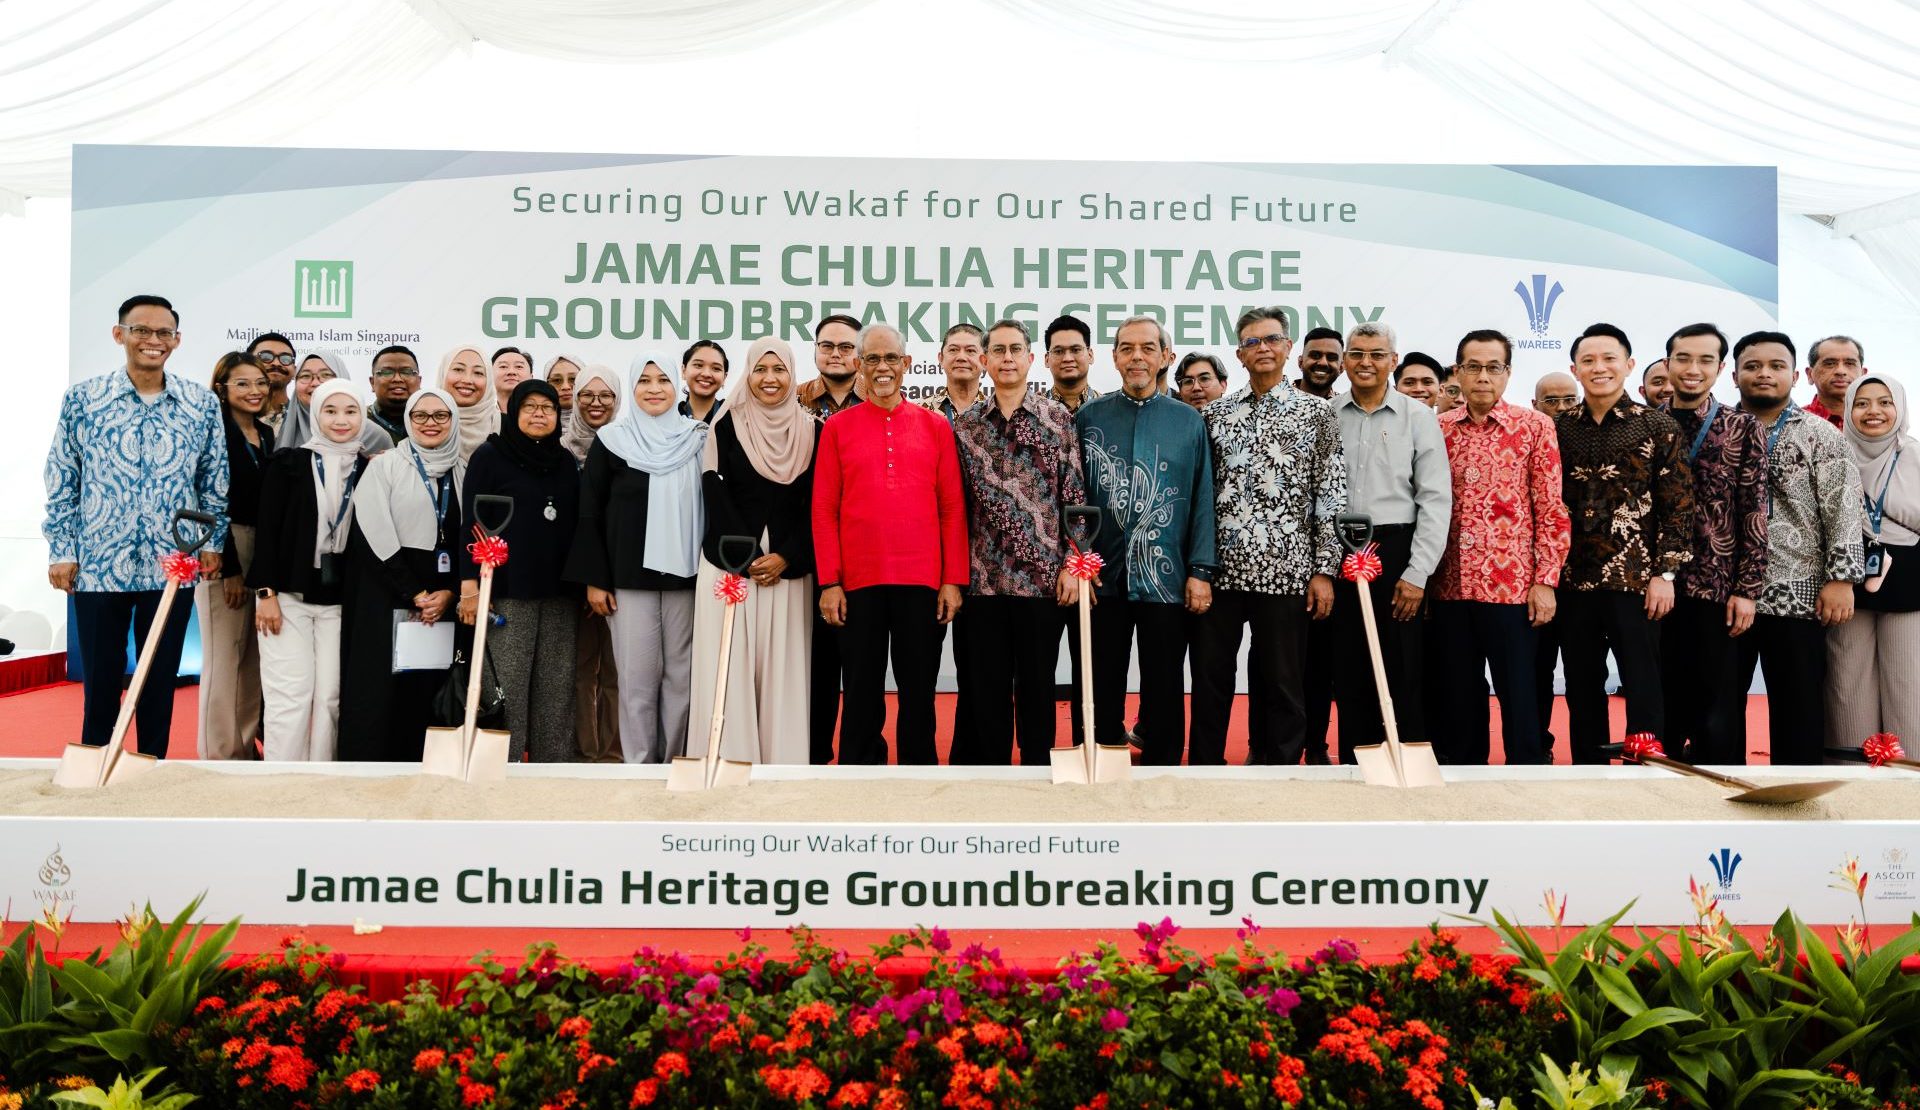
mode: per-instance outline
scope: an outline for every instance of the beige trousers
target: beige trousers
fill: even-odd
[[[200,760],[255,759],[254,743],[261,733],[262,701],[259,652],[254,625],[256,605],[250,589],[238,609],[229,608],[224,598],[225,582],[211,579],[196,586],[194,602],[200,632],[203,656],[198,694],[199,718],[197,749]],[[249,525],[232,525],[234,546],[242,565],[252,562],[255,530]]]

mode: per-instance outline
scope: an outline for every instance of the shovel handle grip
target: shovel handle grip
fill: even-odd
[[[1373,537],[1373,523],[1368,515],[1357,513],[1343,513],[1336,516],[1335,522],[1336,532],[1345,550],[1349,553],[1358,553]]]
[[[1063,519],[1069,537],[1083,550],[1089,547],[1100,534],[1104,514],[1100,507],[1089,505],[1071,505],[1064,508]]]
[[[488,536],[499,536],[509,524],[514,515],[515,501],[511,496],[492,494],[477,494],[474,499],[474,519],[471,523],[479,528]],[[496,524],[489,524],[486,519],[489,509],[503,510]]]
[[[191,554],[207,544],[210,540],[217,525],[216,518],[211,514],[199,510],[181,509],[175,511],[171,520],[171,532],[176,548],[183,553]],[[198,526],[197,532],[183,530],[186,525]]]
[[[739,535],[722,535],[718,540],[717,549],[722,569],[734,575],[744,575],[755,558],[755,553],[758,549],[758,541],[754,537]]]

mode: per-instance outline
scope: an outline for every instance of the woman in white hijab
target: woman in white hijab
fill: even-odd
[[[313,431],[310,398],[319,386],[328,381],[352,381],[346,360],[338,351],[317,349],[303,357],[290,389],[282,425],[276,436],[276,443],[289,448],[302,446],[311,436]],[[365,421],[360,432],[361,453],[369,458],[394,447],[393,438],[371,421]]]
[[[815,604],[811,504],[814,453],[822,426],[797,403],[793,353],[787,344],[772,337],[754,342],[745,363],[746,384],[714,424],[703,453],[703,488],[706,523],[695,603],[692,700],[695,708],[687,744],[690,755],[705,752],[726,606],[713,595],[721,574],[721,536],[751,536],[757,544],[745,573],[749,580],[747,599],[738,606],[730,652],[721,755],[726,758],[765,764],[809,764],[809,677]]]
[[[1920,736],[1920,443],[1907,434],[1909,415],[1903,386],[1889,376],[1870,374],[1853,382],[1847,389],[1844,431],[1862,482],[1866,523],[1866,579],[1855,588],[1855,613],[1850,620],[1829,629],[1826,689],[1830,745],[1859,746],[1873,733],[1887,732],[1913,739]]]
[[[577,626],[577,649],[574,664],[576,708],[576,738],[581,758],[589,763],[621,763],[618,679],[607,619],[583,604],[583,611]],[[599,431],[618,413],[622,383],[620,375],[602,364],[583,365],[573,384],[573,406],[561,443],[582,465]],[[550,380],[555,365],[549,364]]]
[[[455,400],[458,451],[461,461],[469,460],[475,450],[500,428],[500,411],[490,364],[478,346],[463,345],[450,350],[442,359],[436,379],[439,388]]]
[[[254,560],[247,581],[255,588],[264,711],[264,754],[269,761],[330,761],[334,759],[340,683],[340,631],[345,557],[356,490],[367,465],[359,443],[368,399],[353,382],[332,379],[313,389],[308,405],[314,426],[305,442],[275,454],[263,475]]]
[[[626,763],[658,763],[682,752],[689,722],[693,602],[702,526],[700,459],[708,428],[678,412],[678,364],[670,356],[642,355],[633,359],[629,389],[617,416],[602,430],[588,453],[582,476],[578,529],[570,551],[566,578],[585,585],[592,612],[608,618],[620,684],[620,740]]]
[[[450,393],[430,388],[410,396],[403,415],[408,441],[370,462],[356,495],[343,613],[344,666],[339,753],[341,761],[418,762],[435,692],[445,682],[446,668],[392,671],[393,644],[398,621],[415,621],[428,625],[452,621],[458,585],[455,555],[467,537],[462,526],[461,493],[465,467],[454,428],[456,404]]]

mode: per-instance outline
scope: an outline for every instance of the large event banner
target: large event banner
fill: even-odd
[[[836,927],[1123,928],[1168,917],[1185,926],[1237,927],[1244,916],[1272,926],[1415,926],[1461,916],[1490,920],[1495,910],[1527,924],[1547,925],[1546,893],[1563,895],[1566,924],[1592,923],[1634,902],[1630,922],[1675,926],[1695,918],[1689,887],[1699,887],[1737,924],[1769,924],[1789,908],[1813,922],[1905,923],[1920,905],[1914,822],[1878,821],[1175,823],[1051,824],[440,821],[0,817],[0,894],[21,915],[53,914],[81,921],[113,921],[141,902],[168,912],[205,892],[205,915],[261,923],[585,927]],[[1851,862],[1868,878],[1861,896],[1835,874]]]
[[[1496,327],[1515,339],[1515,400],[1544,372],[1566,368],[1571,339],[1596,320],[1624,326],[1646,362],[1676,326],[1710,319],[1732,335],[1772,324],[1778,302],[1775,170],[1752,167],[1377,165],[727,157],[327,149],[80,146],[74,152],[72,376],[85,378],[118,362],[105,337],[116,305],[133,292],[162,293],[181,309],[184,341],[174,364],[195,376],[263,329],[288,333],[298,349],[338,349],[362,375],[376,349],[394,342],[414,348],[430,369],[455,342],[528,348],[539,362],[560,353],[625,369],[638,352],[676,356],[694,338],[719,340],[737,361],[755,338],[775,333],[800,347],[801,377],[813,376],[805,349],[814,321],[838,311],[900,327],[914,356],[913,396],[939,388],[936,349],[948,325],[1018,319],[1037,331],[1061,312],[1081,316],[1094,330],[1096,389],[1118,384],[1106,351],[1121,320],[1144,313],[1163,320],[1177,354],[1207,350],[1232,362],[1236,317],[1249,306],[1283,306],[1295,334],[1377,320],[1397,329],[1400,351],[1425,350],[1447,363],[1465,330]]]

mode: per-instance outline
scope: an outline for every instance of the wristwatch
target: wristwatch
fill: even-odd
[[[273,598],[276,592],[271,588],[265,587],[260,587],[254,591],[256,599],[265,600]]]
[[[1659,577],[1669,583],[1673,583],[1676,578],[1676,573],[1670,570],[1661,573]]]

